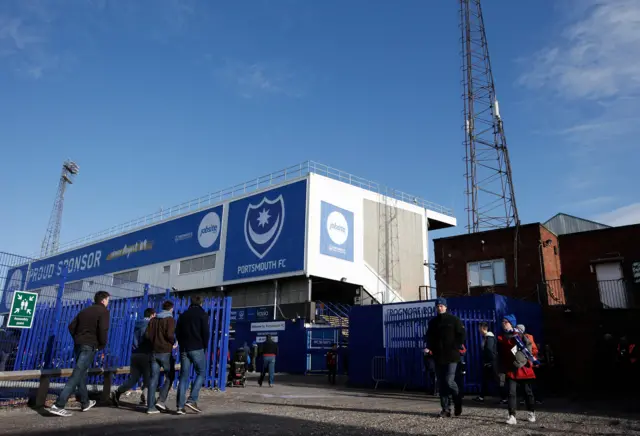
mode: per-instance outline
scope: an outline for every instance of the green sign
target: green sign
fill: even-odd
[[[15,291],[13,297],[7,328],[19,328],[28,329],[32,327],[35,311],[38,295],[37,293],[19,291]]]

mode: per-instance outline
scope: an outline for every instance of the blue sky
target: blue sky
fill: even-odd
[[[66,197],[62,241],[68,241],[311,158],[455,209],[460,227],[432,234],[437,237],[465,231],[460,55],[457,1],[264,0],[215,2],[166,0],[126,2],[113,0],[41,1],[16,0],[0,2],[0,80],[3,89],[0,107],[1,189],[5,207],[0,215],[0,250],[25,254],[37,252],[47,224],[62,161],[70,157],[80,164],[80,175]],[[497,89],[511,155],[518,206],[523,222],[543,221],[560,211],[617,224],[640,222],[640,198],[635,181],[640,153],[637,140],[640,79],[640,1],[541,0],[534,2],[484,1],[484,14]]]

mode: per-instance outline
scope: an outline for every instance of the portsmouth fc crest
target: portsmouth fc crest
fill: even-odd
[[[277,241],[281,233],[284,224],[285,214],[285,207],[282,195],[279,195],[276,199],[270,200],[265,196],[257,205],[249,204],[246,211],[244,227],[245,238],[248,246],[257,257],[261,259],[270,251]]]

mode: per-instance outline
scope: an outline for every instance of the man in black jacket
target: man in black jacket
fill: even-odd
[[[271,335],[266,335],[266,341],[262,345],[261,350],[261,354],[263,358],[263,365],[261,375],[259,381],[259,386],[262,386],[265,376],[267,369],[269,372],[269,386],[273,388],[274,378],[275,364],[278,351],[278,346],[272,339]]]
[[[427,333],[427,347],[426,352],[432,354],[435,364],[442,410],[439,417],[451,417],[449,395],[453,397],[455,408],[455,415],[459,416],[462,412],[462,398],[455,380],[457,365],[460,360],[460,350],[465,341],[465,331],[462,322],[455,316],[447,313],[447,303],[445,298],[438,298],[436,302],[438,315],[429,321]]]
[[[84,413],[96,405],[96,401],[89,399],[86,383],[87,373],[94,360],[96,351],[104,349],[107,343],[110,317],[107,309],[110,295],[104,291],[98,291],[94,297],[94,304],[83,310],[72,320],[68,327],[70,333],[74,341],[74,353],[76,365],[66,384],[56,402],[48,411],[53,414],[64,417],[73,415],[65,409],[66,403],[70,395],[77,389],[80,397],[81,409]]]
[[[480,334],[483,338],[482,345],[482,358],[483,362],[482,383],[481,394],[473,400],[483,404],[485,397],[489,394],[489,383],[497,383],[499,387],[498,361],[497,340],[494,334],[489,331],[489,324],[486,322],[480,322],[479,327]]]
[[[203,299],[200,295],[192,296],[190,308],[179,316],[176,328],[176,338],[180,348],[180,359],[181,365],[178,391],[177,406],[179,415],[185,413],[185,406],[196,412],[202,412],[197,403],[200,390],[204,382],[206,361],[205,354],[208,348],[210,336],[209,317],[202,305]],[[189,381],[191,365],[195,367],[196,378],[192,386],[189,398],[185,399]]]

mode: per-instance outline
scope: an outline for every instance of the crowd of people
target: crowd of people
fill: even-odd
[[[482,338],[483,379],[481,393],[474,401],[484,403],[492,384],[500,391],[500,402],[508,404],[508,415],[506,424],[516,425],[517,392],[520,387],[525,395],[525,402],[528,413],[527,421],[536,422],[533,382],[536,377],[534,368],[539,365],[538,352],[533,336],[525,333],[525,327],[517,322],[515,315],[505,315],[501,321],[501,333],[497,337],[490,331],[488,323],[480,323],[479,327]],[[466,332],[461,320],[447,311],[447,302],[445,298],[438,298],[436,302],[437,316],[430,320],[425,338],[426,344],[424,351],[433,364],[441,407],[439,418],[447,418],[452,416],[451,407],[453,403],[453,416],[460,416],[463,412],[463,387]]]
[[[179,347],[180,365],[180,376],[178,382],[176,411],[177,415],[185,415],[187,408],[196,413],[203,412],[198,405],[199,394],[205,380],[206,352],[210,339],[209,316],[203,308],[203,298],[197,295],[192,297],[190,307],[175,320],[173,302],[165,301],[159,314],[152,308],[146,308],[142,319],[138,320],[134,326],[130,364],[130,374],[127,380],[110,395],[113,406],[120,407],[120,397],[142,381],[141,405],[146,407],[146,414],[156,414],[170,410],[166,404],[170,389],[176,377],[176,362],[172,352]],[[96,401],[89,398],[86,381],[88,370],[93,363],[97,352],[104,349],[107,344],[110,317],[108,307],[110,295],[103,290],[94,295],[94,304],[78,313],[68,327],[74,342],[75,367],[57,400],[48,410],[52,414],[66,418],[72,415],[65,407],[70,395],[75,394],[84,413],[96,405]],[[279,349],[271,336],[267,337],[261,348],[263,367],[259,381],[261,387],[268,371],[270,387],[274,385],[275,360]],[[251,354],[256,359],[257,345],[250,350],[246,343],[242,351],[246,353],[245,360],[249,363]],[[191,368],[195,371],[195,379],[189,389]],[[161,374],[164,373],[164,382],[158,390]],[[231,361],[228,353],[226,363],[229,368]]]
[[[197,413],[202,411],[198,405],[199,394],[205,380],[206,352],[210,339],[209,316],[203,308],[203,297],[192,296],[190,307],[175,320],[173,302],[165,301],[159,314],[152,308],[146,308],[143,319],[136,322],[133,333],[129,378],[110,395],[113,406],[120,407],[120,397],[142,381],[143,393],[140,400],[149,415],[169,411],[166,403],[170,389],[175,380],[176,362],[172,353],[178,347],[181,365],[177,391],[176,413],[183,416],[187,409]],[[526,332],[524,325],[518,324],[515,315],[506,315],[500,320],[501,332],[497,335],[491,332],[486,322],[480,322],[479,329],[482,339],[481,353],[483,366],[481,392],[473,401],[484,403],[492,387],[499,393],[500,403],[508,405],[507,424],[516,425],[517,394],[519,389],[523,392],[528,422],[536,422],[535,405],[541,403],[539,391],[535,389],[536,372],[540,369],[539,352],[533,336]],[[424,351],[426,359],[433,370],[441,407],[438,417],[447,418],[452,416],[460,416],[463,412],[463,394],[466,348],[466,333],[461,319],[447,312],[447,300],[439,297],[436,302],[437,314],[428,324]],[[110,321],[108,306],[110,295],[102,290],[94,295],[94,304],[78,313],[68,327],[74,342],[75,368],[54,404],[48,409],[50,413],[63,417],[72,416],[65,408],[70,395],[75,394],[84,413],[96,405],[96,401],[89,398],[86,382],[87,373],[98,351],[106,348]],[[255,341],[250,348],[246,342],[237,351],[232,362],[228,353],[229,383],[238,375],[232,364],[237,363],[255,372],[258,355],[262,358],[263,364],[258,383],[262,387],[268,371],[268,385],[273,386],[278,345],[268,334],[259,351]],[[325,357],[330,383],[335,385],[338,365],[338,347],[334,344]],[[635,373],[637,359],[635,345],[625,343],[624,347],[618,346],[618,354],[622,353]],[[192,367],[196,374],[187,397]],[[158,389],[162,371],[164,375],[164,384]]]

